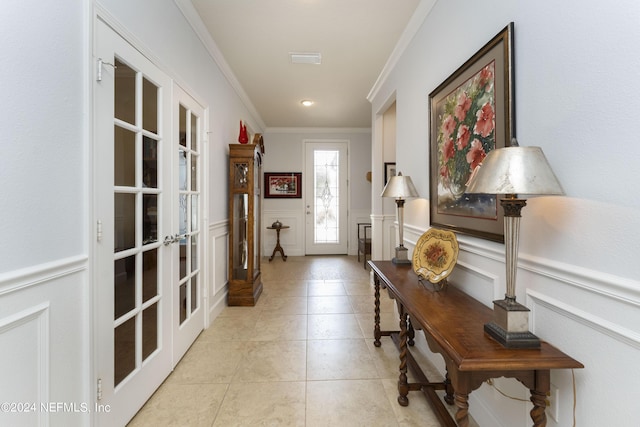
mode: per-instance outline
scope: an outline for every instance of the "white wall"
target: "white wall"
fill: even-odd
[[[88,369],[89,351],[87,245],[88,181],[87,103],[85,65],[88,42],[85,37],[87,26],[87,10],[80,1],[64,0],[54,3],[26,0],[4,4],[0,19],[0,47],[4,64],[0,69],[0,130],[0,145],[4,154],[0,159],[0,234],[3,238],[0,250],[0,402],[33,402],[46,401],[88,402]],[[0,425],[86,425],[87,415],[63,413],[55,414],[38,412],[14,414],[1,411]]]
[[[303,172],[303,183],[307,177],[304,168],[304,140],[334,140],[349,141],[349,254],[356,254],[357,250],[356,238],[357,232],[357,222],[369,222],[371,210],[371,184],[366,178],[366,173],[371,170],[371,132],[367,129],[335,129],[331,130],[309,129],[294,129],[268,128],[264,134],[265,152],[263,172]],[[263,223],[265,227],[271,224],[277,219],[292,228],[281,231],[281,245],[287,255],[300,256],[305,254],[305,196],[304,191],[301,199],[264,199],[263,204]],[[275,231],[263,229],[263,255],[271,255],[276,242]]]
[[[0,70],[0,90],[3,100],[0,106],[0,141],[4,154],[0,162],[1,209],[0,232],[5,242],[0,246],[0,273],[35,265],[86,252],[86,194],[87,190],[85,160],[87,149],[83,125],[86,113],[84,61],[85,43],[83,36],[85,17],[77,1],[62,0],[54,7],[35,0],[6,3],[0,16],[0,48],[7,62]]]
[[[521,145],[541,146],[565,189],[567,197],[530,199],[523,213],[520,243],[520,266],[518,274],[518,298],[531,308],[532,331],[586,365],[584,370],[575,370],[577,393],[577,423],[582,426],[627,425],[640,416],[634,397],[640,372],[637,362],[640,348],[640,265],[637,261],[640,227],[639,170],[632,162],[640,156],[635,123],[640,104],[639,58],[636,40],[640,40],[640,3],[633,0],[619,1],[614,9],[604,2],[569,0],[565,2],[496,0],[480,2],[453,0],[437,1],[409,45],[375,95],[372,104],[374,120],[392,95],[397,103],[397,167],[410,176],[424,199],[407,203],[405,237],[410,247],[429,226],[428,125],[428,94],[512,20],[515,24],[515,54],[516,134]],[[486,305],[504,294],[504,246],[460,234],[461,258],[452,280]],[[526,404],[507,400],[485,386],[472,394],[471,413],[484,426],[530,426]],[[549,426],[571,426],[573,397],[571,371],[553,371],[551,382],[559,388],[557,421],[549,417]],[[527,399],[527,392],[514,381],[501,380],[501,386]]]

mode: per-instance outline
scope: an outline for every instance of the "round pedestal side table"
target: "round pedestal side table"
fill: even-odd
[[[283,260],[286,261],[287,257],[285,254],[283,249],[280,243],[280,231],[283,229],[287,229],[291,227],[284,225],[280,225],[278,226],[271,226],[267,227],[267,229],[272,230],[276,230],[277,238],[277,242],[269,261],[270,262],[274,259],[275,255],[279,252],[281,255]]]

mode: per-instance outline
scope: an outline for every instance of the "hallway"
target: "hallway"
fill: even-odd
[[[373,344],[373,287],[369,282],[369,272],[352,256],[316,256],[312,257],[291,257],[285,262],[279,257],[269,264],[266,258],[261,262],[264,291],[255,308],[227,307],[208,329],[203,331],[173,372],[131,422],[128,426],[381,426],[439,426],[422,393],[410,392],[410,406],[402,408],[397,402],[398,352],[389,337],[383,337],[383,346],[377,349]],[[397,329],[393,302],[383,292],[381,309],[382,329]],[[417,356],[432,381],[442,379],[438,373],[430,374],[430,363]],[[422,333],[416,335],[416,346],[427,352]]]

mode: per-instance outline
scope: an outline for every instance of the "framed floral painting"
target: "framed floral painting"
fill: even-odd
[[[474,168],[494,149],[508,146],[515,133],[513,90],[513,23],[510,23],[433,91],[429,95],[430,137],[430,222],[433,226],[504,243],[503,217],[496,195],[465,194],[466,185]]]

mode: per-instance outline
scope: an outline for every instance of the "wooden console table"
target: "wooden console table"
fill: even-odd
[[[374,346],[380,347],[381,336],[390,336],[400,348],[400,374],[398,384],[399,404],[405,406],[409,403],[408,392],[422,390],[444,426],[468,427],[468,395],[488,379],[502,377],[515,378],[530,389],[533,408],[530,413],[534,427],[546,427],[545,400],[550,388],[550,369],[584,368],[583,365],[546,342],[542,342],[540,349],[507,349],[484,333],[483,325],[493,319],[492,310],[451,285],[437,293],[429,282],[420,283],[411,265],[397,265],[389,261],[368,261],[374,274],[375,292]],[[430,383],[408,351],[407,345],[413,345],[414,329],[423,330],[430,349],[443,356],[447,370],[445,381],[441,383]],[[380,331],[380,291],[381,287],[387,289],[391,298],[396,300],[400,316],[400,331]],[[457,405],[457,412],[453,421],[435,390],[445,390],[445,402]],[[406,371],[409,364],[418,382],[408,383]]]

